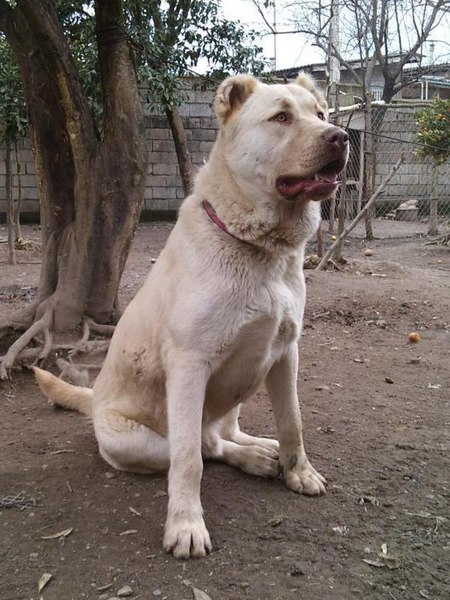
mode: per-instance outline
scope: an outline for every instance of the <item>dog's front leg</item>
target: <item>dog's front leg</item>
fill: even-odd
[[[276,422],[280,446],[279,453],[279,459],[287,487],[296,492],[311,495],[319,495],[325,493],[325,479],[313,468],[308,459],[304,449],[302,431],[302,424],[297,392],[298,350],[295,343],[289,347],[286,353],[271,369],[266,379],[266,386],[270,396]]]
[[[200,496],[200,488],[203,466],[201,448],[202,415],[208,374],[205,366],[196,364],[178,355],[171,357],[172,370],[167,374],[167,404],[169,432],[170,455],[168,512],[163,543],[166,551],[171,552],[178,558],[201,557],[211,550],[210,538],[204,522]]]

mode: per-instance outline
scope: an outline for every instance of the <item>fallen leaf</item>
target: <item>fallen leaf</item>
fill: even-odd
[[[359,505],[370,504],[375,505],[373,506],[378,506],[380,505],[380,501],[377,497],[368,495],[364,495],[364,496],[359,497],[357,502]]]
[[[400,561],[399,557],[391,553],[385,553],[387,554],[383,554],[379,555],[387,568],[392,569],[390,570],[396,569],[400,567]]]
[[[210,596],[204,592],[194,587],[192,587],[193,595],[194,599],[197,600],[212,600]]]
[[[140,517],[142,517],[142,514],[132,507],[130,506],[128,507],[130,511],[130,512]]]
[[[284,521],[284,517],[280,515],[279,515],[271,518],[268,522],[268,523],[271,527],[275,527],[278,526]]]
[[[48,573],[44,573],[40,578],[38,581],[38,592],[40,593],[49,582],[52,579],[53,575]]]
[[[362,559],[362,561],[371,566],[378,568],[382,568],[386,567],[389,569],[396,569],[400,567],[400,559],[397,555],[388,552],[387,544],[383,543],[381,547],[381,551],[376,559]]]
[[[167,496],[167,492],[162,490],[160,490],[156,492],[155,493],[153,496],[155,498],[163,497]]]
[[[121,598],[124,597],[128,597],[133,595],[133,591],[132,588],[128,585],[126,585],[117,591],[117,596]]]
[[[57,533],[44,536],[41,536],[41,539],[46,540],[56,539],[69,536],[73,531],[75,529],[72,527],[59,532],[57,532]]]
[[[344,524],[345,525],[343,525],[332,527],[332,531],[337,534],[344,536],[348,534],[349,530],[348,526]]]
[[[371,566],[379,568],[382,568],[386,565],[381,560],[363,559],[361,561]]]

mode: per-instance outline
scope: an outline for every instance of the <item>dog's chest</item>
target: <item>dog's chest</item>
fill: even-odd
[[[209,384],[207,396],[207,409],[212,413],[222,414],[228,411],[231,406],[245,400],[259,388],[273,364],[285,354],[289,345],[296,342],[300,334],[303,305],[302,297],[295,294],[293,290],[282,282],[266,287],[245,306],[245,317],[225,355],[218,369]]]
[[[246,352],[250,341],[255,355],[260,356],[269,361],[278,360],[286,347],[298,339],[301,331],[302,317],[304,305],[304,296],[301,281],[287,282],[282,278],[263,285],[253,298],[253,302],[246,306],[246,322],[238,335],[239,341],[236,347],[236,351]]]
[[[274,321],[275,330],[275,334],[272,340],[272,346],[276,349],[281,346],[281,348],[297,340],[300,334],[303,306],[303,299],[301,294],[297,288],[289,285],[283,281],[274,285],[270,291],[272,302],[272,317]]]

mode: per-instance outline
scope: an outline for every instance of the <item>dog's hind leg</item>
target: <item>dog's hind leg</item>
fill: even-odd
[[[256,445],[271,450],[278,451],[279,447],[279,442],[275,439],[259,437],[246,434],[240,430],[239,421],[240,405],[238,405],[228,412],[222,420],[222,429],[221,431],[223,439],[228,440],[240,445],[247,446],[252,446]]]
[[[222,438],[220,434],[222,422],[218,423],[210,423],[203,428],[202,435],[202,453],[204,458],[216,460],[224,462],[243,471],[257,476],[268,477],[275,477],[279,474],[278,450],[258,443],[259,438],[252,438],[257,442],[253,444],[240,444],[228,439]],[[245,436],[247,441],[252,436]]]
[[[170,461],[169,443],[167,438],[153,431],[148,427],[125,416],[115,410],[105,409],[94,416],[94,426],[101,456],[112,466],[118,470],[149,474],[168,470]]]

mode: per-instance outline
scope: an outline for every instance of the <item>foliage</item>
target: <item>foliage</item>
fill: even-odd
[[[26,135],[27,127],[27,121],[25,104],[18,66],[11,49],[5,38],[1,35],[0,40],[0,62],[1,66],[0,73],[0,136],[6,143],[10,143]]]
[[[128,26],[139,49],[138,55],[140,79],[148,85],[147,102],[153,108],[159,105],[172,108],[180,104],[183,98],[180,85],[180,77],[190,75],[201,61],[207,61],[207,69],[201,80],[204,86],[215,84],[229,74],[245,71],[260,75],[267,65],[261,57],[262,50],[255,42],[257,35],[255,31],[247,30],[242,23],[224,19],[220,11],[220,1],[188,0],[179,3],[173,2],[164,3],[150,0],[128,0],[126,4],[129,10],[130,20]]]
[[[242,23],[229,21],[221,17],[219,1],[183,0],[179,2],[162,2],[158,0],[124,0],[124,6],[127,20],[126,27],[130,34],[130,42],[135,47],[138,75],[146,90],[146,101],[152,108],[161,105],[171,108],[180,104],[183,99],[179,77],[188,75],[202,59],[208,62],[207,72],[201,79],[205,85],[215,83],[228,74],[245,71],[261,74],[266,65],[261,56],[262,49],[255,43],[257,33],[247,30]],[[99,117],[102,109],[95,30],[94,1],[75,3],[69,0],[57,0],[56,5],[83,87],[95,115]],[[0,121],[5,125],[0,135],[11,140],[25,135],[27,122],[21,80],[15,59],[3,36],[0,40],[0,92]]]
[[[430,157],[437,165],[445,163],[450,158],[450,100],[445,100],[438,98],[434,98],[429,106],[425,108],[417,114],[416,121],[418,128],[417,138],[423,144],[416,154],[423,157]]]

